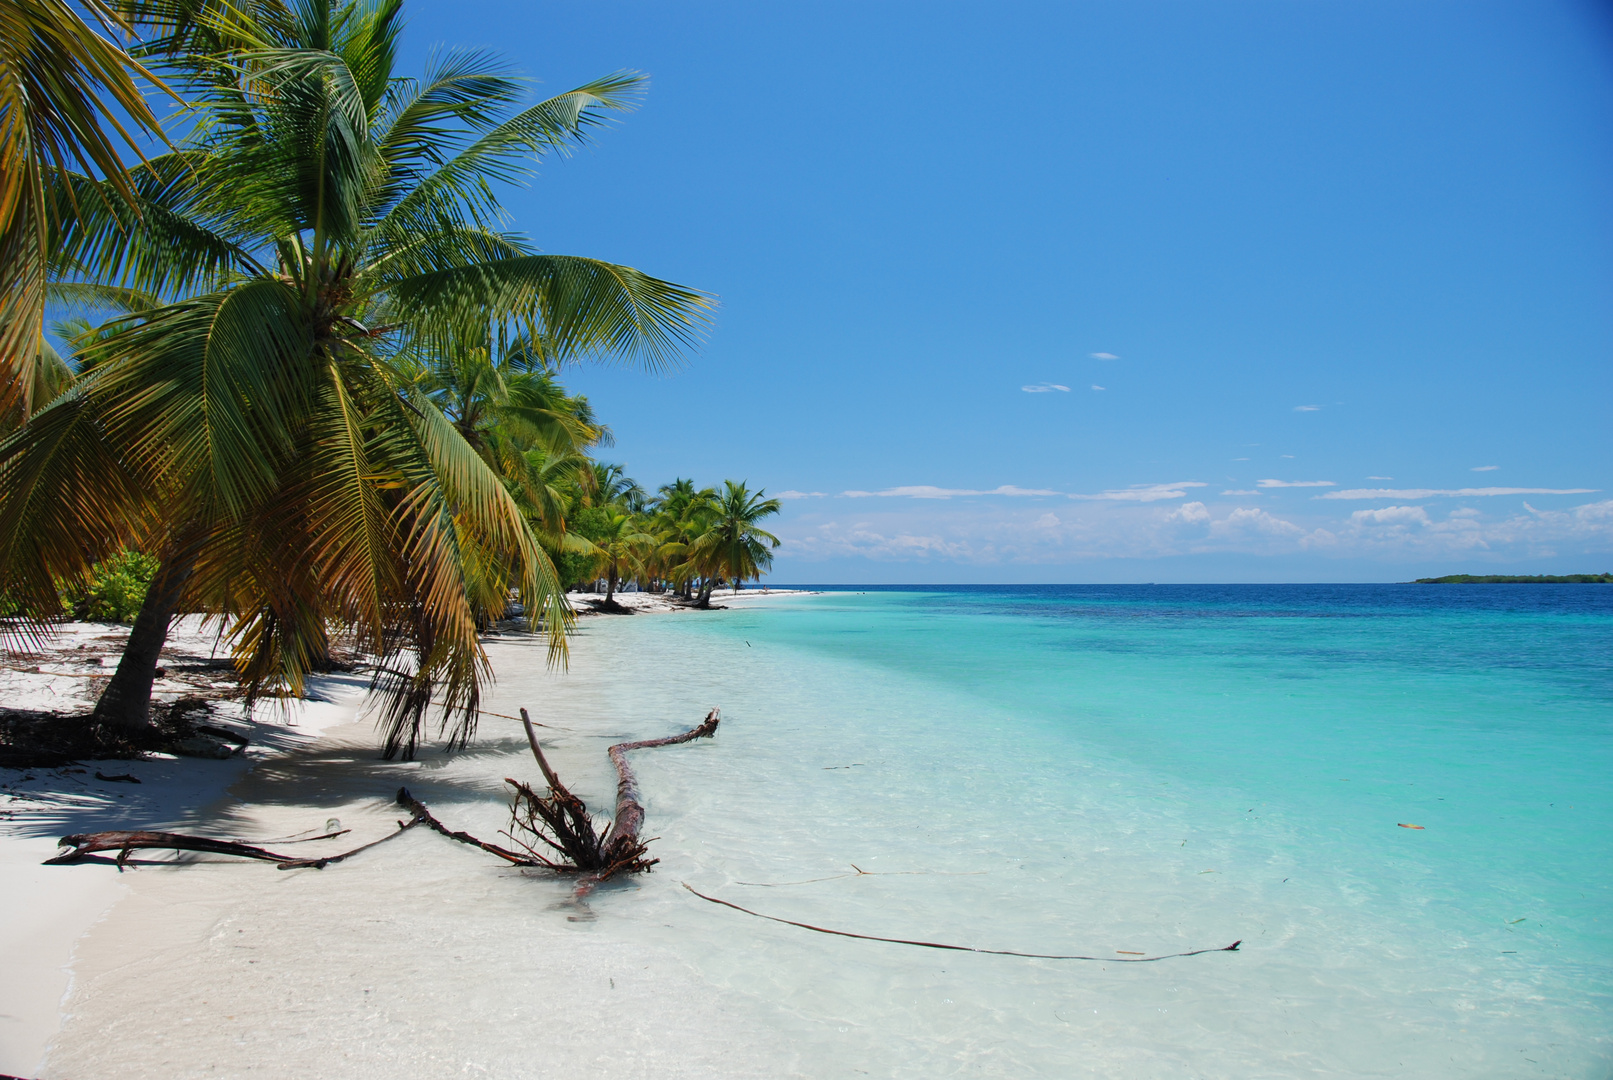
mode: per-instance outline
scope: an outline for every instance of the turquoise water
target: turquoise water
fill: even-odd
[[[710,614],[589,620],[575,645],[576,671],[565,678],[500,671],[500,698],[532,700],[542,683],[551,716],[600,708],[628,733],[661,734],[721,704],[726,722],[712,743],[640,755],[658,872],[596,899],[581,933],[623,933],[677,954],[702,978],[775,1016],[808,1075],[1375,1076],[1610,1076],[1613,1049],[1613,590],[1599,587],[1160,586],[983,588],[828,593]],[[970,956],[817,935],[700,903],[678,882],[773,915],[863,933],[1015,950],[1115,956],[1174,952],[1244,941],[1241,951],[1134,965]],[[590,800],[609,796],[604,770],[582,781]]]

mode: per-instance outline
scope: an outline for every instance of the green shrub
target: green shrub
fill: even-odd
[[[144,600],[149,584],[159,565],[157,558],[139,552],[127,551],[119,555],[96,564],[87,583],[69,591],[66,598],[75,618],[82,620],[124,623],[132,623]]]

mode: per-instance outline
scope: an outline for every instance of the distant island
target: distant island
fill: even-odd
[[[1475,575],[1461,574],[1432,578],[1415,579],[1414,584],[1555,584],[1588,583],[1613,584],[1613,573],[1597,574],[1549,575]]]

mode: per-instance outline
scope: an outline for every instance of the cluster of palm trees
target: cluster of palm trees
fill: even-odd
[[[582,495],[576,531],[591,544],[595,552],[583,562],[600,575],[606,591],[604,605],[610,609],[618,586],[630,580],[646,591],[671,591],[701,607],[709,607],[712,590],[726,581],[738,590],[745,581],[758,578],[770,565],[779,538],[761,528],[759,521],[780,511],[780,502],[735,480],[725,481],[722,489],[696,489],[692,480],[680,479],[661,487],[654,498],[622,473],[617,465],[595,464],[591,494]]]
[[[161,560],[122,660],[95,710],[99,722],[133,732],[147,726],[156,659],[174,614],[201,611],[222,621],[248,698],[299,694],[340,633],[377,658],[375,685],[387,755],[413,753],[433,706],[452,746],[470,739],[489,667],[477,633],[516,596],[562,657],[570,617],[560,565],[683,585],[755,576],[769,539],[753,525],[767,503],[738,485],[628,514],[616,539],[570,527],[578,512],[626,505],[602,488],[590,452],[609,440],[583,399],[567,394],[555,375],[567,362],[612,355],[660,368],[697,339],[711,301],[702,293],[602,260],[542,253],[508,226],[497,189],[530,176],[538,157],[568,151],[643,91],[641,76],[621,72],[521,108],[527,84],[496,57],[481,51],[444,51],[416,78],[395,72],[402,0],[0,0],[0,597],[11,642],[44,634],[61,611],[61,590],[103,560],[134,549]],[[46,307],[64,316],[54,336],[43,332]]]

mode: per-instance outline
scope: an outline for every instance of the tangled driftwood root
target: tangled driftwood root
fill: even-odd
[[[445,826],[406,788],[400,788],[394,799],[412,815],[393,833],[347,852],[320,858],[298,859],[247,843],[179,833],[148,831],[117,831],[64,836],[59,844],[72,849],[46,861],[47,865],[70,864],[96,852],[118,851],[116,863],[121,872],[134,849],[156,849],[200,852],[273,862],[281,869],[320,868],[342,861],[420,824],[447,838],[478,848],[513,865],[580,875],[577,887],[579,897],[616,874],[646,872],[659,860],[645,858],[647,842],[639,835],[645,815],[634,774],[625,756],[628,751],[676,744],[714,735],[720,712],[713,708],[700,725],[678,736],[612,745],[608,752],[619,776],[615,817],[607,827],[596,824],[585,803],[566,787],[546,760],[527,711],[520,710],[530,746],[548,787],[547,795],[513,778],[505,781],[514,788],[509,836],[523,851],[514,851]],[[334,834],[309,839],[330,839]]]
[[[583,801],[570,792],[547,762],[526,709],[520,711],[529,743],[550,791],[544,796],[512,778],[506,781],[515,789],[510,836],[534,859],[551,870],[581,874],[577,889],[580,896],[616,874],[646,872],[659,860],[645,858],[648,843],[639,836],[645,815],[635,775],[626,757],[627,751],[678,744],[713,736],[720,720],[720,710],[713,708],[699,726],[674,737],[617,744],[607,750],[619,777],[615,816],[607,829],[596,824]]]

